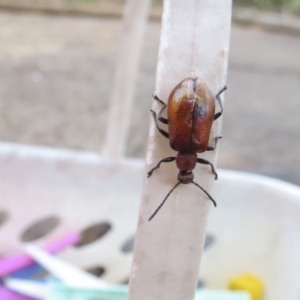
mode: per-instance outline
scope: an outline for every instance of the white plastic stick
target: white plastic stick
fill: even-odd
[[[193,299],[198,278],[207,218],[211,202],[203,192],[194,185],[180,185],[170,196],[165,204],[152,221],[148,222],[149,217],[176,183],[178,171],[174,162],[170,163],[163,163],[159,169],[155,171],[149,179],[145,176],[134,252],[134,256],[130,280],[129,300],[189,300]],[[203,78],[215,94],[225,85],[230,31],[231,9],[231,0],[165,0],[158,62],[157,69],[155,94],[166,102],[171,91],[178,82],[187,77],[195,75]],[[158,132],[152,120],[150,127],[146,165],[146,173],[163,158],[177,155],[170,149],[169,141]],[[213,195],[212,189],[214,177],[208,166],[198,165],[195,170],[195,181]],[[215,150],[199,155],[215,164]],[[219,119],[215,124],[212,136],[221,135],[221,123]],[[153,106],[154,111],[159,111],[161,105],[156,102]]]
[[[134,95],[135,80],[137,75],[139,59],[141,50],[143,34],[144,34],[148,14],[149,0],[127,0],[125,4],[124,11],[122,38],[119,49],[119,58],[116,64],[116,72],[114,81],[111,85],[111,89],[112,95],[108,117],[108,125],[104,144],[103,153],[106,156],[113,159],[119,159],[124,153],[126,140],[129,127],[131,106]]]
[[[28,296],[29,297],[33,297],[37,299],[45,299],[47,296],[49,292],[49,287],[44,283],[36,282],[38,281],[19,279],[11,278],[7,278],[5,281],[5,286],[10,289],[22,295]]]
[[[32,244],[24,244],[24,250],[33,258],[38,262],[47,270],[53,275],[60,279],[66,284],[70,286],[91,287],[104,287],[108,285],[103,281],[92,275],[82,270],[77,267],[50,255],[46,252]]]

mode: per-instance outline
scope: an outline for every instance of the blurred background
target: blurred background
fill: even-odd
[[[111,95],[115,63],[119,49],[123,0],[0,0],[0,138],[2,142],[12,142],[101,152],[106,127],[108,107]],[[300,0],[273,0],[257,1],[235,0],[228,74],[228,85],[223,122],[223,139],[220,144],[218,167],[258,173],[278,178],[300,185],[300,24]],[[161,1],[153,1],[143,48],[126,155],[130,157],[144,158],[145,154],[150,116],[149,110],[152,102],[160,31]]]

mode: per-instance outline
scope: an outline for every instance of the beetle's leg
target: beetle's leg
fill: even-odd
[[[159,168],[161,163],[164,162],[171,162],[175,160],[177,158],[175,157],[169,157],[165,158],[160,161],[159,162],[155,167],[148,172],[148,178],[151,176],[154,170]]]
[[[157,120],[156,113],[152,110],[150,110],[152,113],[155,124],[158,130],[161,134],[167,138],[169,138],[169,134],[164,130],[159,127]]]
[[[222,136],[219,136],[215,138],[215,146],[211,147],[213,146],[209,146],[206,151],[211,151],[215,150],[217,146],[218,140],[222,138]]]
[[[227,90],[228,87],[226,86],[224,86],[219,92],[216,96],[217,99],[220,106],[221,111],[216,114],[215,113],[214,120],[218,119],[221,116],[223,112],[223,108],[222,103],[220,97],[221,94],[226,90]]]
[[[162,123],[167,124],[168,124],[168,119],[161,117],[162,112],[164,111],[167,106],[162,100],[157,97],[159,96],[153,95],[153,98],[162,104],[163,106],[158,114],[158,118]]]
[[[214,166],[208,161],[201,158],[198,158],[197,161],[197,163],[206,164],[210,165],[211,167],[212,172],[215,176],[215,180],[219,179],[218,178],[218,175],[215,170]]]

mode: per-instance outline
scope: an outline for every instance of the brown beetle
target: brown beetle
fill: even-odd
[[[207,164],[211,166],[212,173],[215,175],[215,179],[217,179],[217,174],[212,164],[208,161],[201,158],[197,158],[197,153],[214,150],[220,137],[215,137],[215,146],[208,146],[213,121],[220,117],[223,112],[223,107],[221,102],[220,95],[227,89],[226,85],[215,97],[207,84],[201,78],[186,78],[176,85],[169,97],[168,102],[168,119],[162,117],[161,115],[167,106],[165,103],[156,96],[153,98],[163,105],[157,116],[155,112],[151,110],[155,124],[161,134],[170,140],[170,145],[172,149],[178,152],[177,157],[168,157],[163,159],[152,169],[148,173],[149,178],[155,169],[159,168],[161,163],[166,162],[171,162],[175,160],[179,170],[178,177],[178,181],[166,196],[162,202],[150,217],[149,221],[153,218],[163,205],[169,196],[178,185],[192,183],[201,189],[209,198],[216,207],[216,203],[206,190],[193,181],[194,177],[192,170],[196,167],[196,163]],[[158,126],[158,120],[163,123],[168,124],[169,130],[169,134]],[[218,100],[220,107],[220,112],[215,113],[215,98]]]

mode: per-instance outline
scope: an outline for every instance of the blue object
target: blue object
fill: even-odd
[[[128,285],[112,285],[105,288],[97,289],[75,288],[70,287],[60,284],[55,284],[50,287],[50,292],[45,300],[110,300],[127,300],[128,292]],[[246,292],[232,291],[227,291],[201,290],[196,292],[195,300],[251,300],[250,294]]]
[[[20,279],[33,279],[38,273],[46,271],[40,264],[35,264],[31,266],[23,269],[19,271],[15,272],[10,275],[10,277]]]

